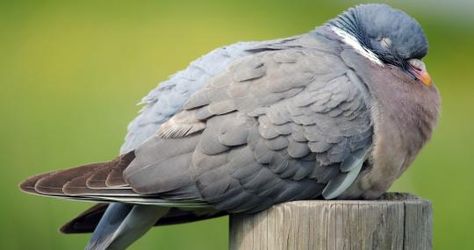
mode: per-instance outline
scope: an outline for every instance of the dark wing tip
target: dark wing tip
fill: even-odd
[[[112,187],[108,187],[106,182],[109,177],[112,176],[115,184],[121,184],[121,188],[126,184],[121,177],[122,172],[135,157],[133,151],[126,154],[122,155],[111,161],[107,162],[87,164],[78,167],[50,172],[33,176],[20,183],[19,188],[24,192],[49,196],[74,196],[86,193],[97,193],[93,190],[95,186],[91,187],[88,186],[88,179],[92,178],[91,182],[93,182],[99,186],[103,186],[102,183],[107,185],[103,188],[101,187],[97,192],[101,190],[105,193],[109,192],[116,193],[117,191]]]
[[[53,174],[57,172],[58,171],[52,171],[54,172],[50,172],[44,173],[29,177],[18,185],[19,189],[24,192],[29,193],[37,194],[38,193],[35,188],[37,182],[43,178]]]

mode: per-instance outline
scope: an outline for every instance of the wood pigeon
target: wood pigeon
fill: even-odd
[[[422,147],[430,138],[437,121],[440,97],[421,59],[427,54],[428,43],[418,22],[403,12],[382,4],[366,4],[351,8],[319,27],[305,34],[282,39],[259,42],[242,42],[217,49],[191,63],[188,67],[163,82],[143,99],[141,113],[130,123],[120,156],[110,162],[96,163],[32,176],[20,185],[21,189],[29,193],[98,203],[61,228],[64,233],[94,232],[86,249],[125,249],[153,226],[194,221],[229,214],[259,212],[281,202],[306,199],[375,199],[385,192],[413,161]]]

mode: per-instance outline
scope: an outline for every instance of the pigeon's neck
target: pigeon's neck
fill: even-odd
[[[356,52],[364,57],[373,63],[380,66],[384,65],[384,64],[377,55],[366,46],[361,40],[360,36],[356,35],[357,34],[355,31],[343,27],[333,20],[329,22],[323,26],[316,28],[313,32],[317,34],[327,38],[331,40],[336,40],[341,43],[352,48]]]
[[[357,20],[356,15],[354,12],[354,8],[349,10],[339,15],[335,18],[327,22],[329,23],[326,23],[330,26],[336,27],[346,32],[360,40],[363,40],[364,38],[361,33],[359,25]]]
[[[359,21],[357,12],[355,8],[352,8],[339,15],[335,18],[327,22],[327,26],[331,27],[333,30],[337,30],[338,35],[342,34],[342,36],[346,37],[350,37],[351,40],[355,40],[361,47],[368,48],[370,42],[366,33],[361,25]],[[348,38],[343,38],[346,39]]]
[[[378,65],[382,66],[383,62],[379,59],[377,55],[360,42],[357,37],[350,33],[336,26],[330,25],[328,28],[338,36],[341,42],[351,47],[359,54],[370,60],[372,62]]]

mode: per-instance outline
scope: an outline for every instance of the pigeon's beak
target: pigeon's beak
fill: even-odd
[[[432,79],[428,72],[427,72],[425,64],[420,60],[418,59],[411,59],[408,61],[409,65],[409,70],[411,74],[412,74],[425,85],[427,86],[431,86],[432,84]]]

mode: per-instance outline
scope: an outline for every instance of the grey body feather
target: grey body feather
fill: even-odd
[[[199,89],[183,104],[183,108],[159,128],[157,133],[135,149],[136,158],[124,172],[124,178],[136,192],[144,194],[162,194],[172,199],[202,201],[208,202],[220,210],[231,212],[255,212],[276,203],[288,200],[317,198],[322,195],[328,198],[335,198],[347,189],[358,175],[372,145],[372,123],[370,110],[371,98],[365,86],[344,63],[338,56],[326,53],[321,42],[312,34],[258,46],[258,50],[249,50],[249,55],[233,61],[228,68],[209,80],[207,84]],[[175,130],[180,131],[184,127],[186,132],[168,132]],[[330,172],[330,176],[322,173],[325,169]],[[314,166],[319,166],[317,175]],[[326,178],[317,178],[321,174]]]

